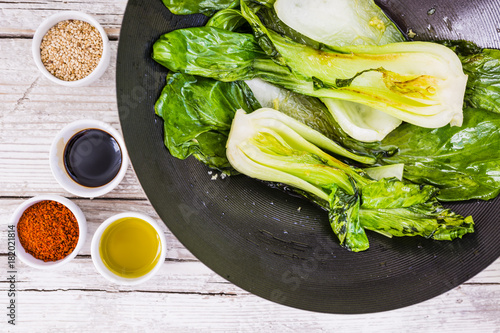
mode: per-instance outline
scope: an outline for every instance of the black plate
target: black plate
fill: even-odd
[[[171,157],[163,144],[163,121],[155,116],[153,106],[162,89],[167,71],[151,60],[152,43],[162,34],[175,29],[202,24],[207,20],[203,15],[174,16],[158,1],[131,0],[128,4],[121,31],[117,67],[117,94],[121,124],[131,160],[142,186],[156,211],[176,237],[201,261],[224,278],[255,295],[296,308],[333,313],[363,313],[389,310],[421,302],[452,289],[481,271],[500,256],[500,201],[458,203],[449,206],[463,215],[473,215],[477,228],[477,233],[452,242],[440,242],[417,238],[389,239],[375,233],[369,233],[370,249],[362,253],[350,253],[340,247],[329,226],[326,213],[303,199],[289,196],[244,176],[212,180],[208,169],[193,158],[182,161]],[[467,0],[425,0],[419,1],[387,0],[380,4],[404,32],[411,28],[420,39],[444,38],[472,40],[485,47],[499,47],[500,3],[496,0],[471,1]],[[433,8],[435,12],[429,16],[428,11]]]

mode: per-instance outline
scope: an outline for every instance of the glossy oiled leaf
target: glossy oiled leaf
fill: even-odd
[[[212,16],[209,20],[205,26],[213,27],[222,29],[230,31],[247,32],[251,33],[251,28],[239,9],[228,8],[219,11]],[[249,3],[249,9],[254,12],[257,12],[266,7],[260,3],[256,2]]]
[[[420,185],[402,182],[394,178],[389,179],[384,179],[365,185],[362,189],[362,196],[363,200],[362,205],[362,209],[385,209],[404,208],[427,202],[431,198],[435,196],[439,190],[433,186],[425,185]]]
[[[243,25],[247,23],[246,19],[241,15],[241,11],[233,9],[226,9],[218,12],[210,18],[210,19],[205,26],[211,27],[218,28],[230,31],[235,31]]]
[[[438,199],[448,201],[457,201],[475,198],[480,199],[490,199],[496,197],[500,191],[500,115],[479,109],[465,109],[464,114],[464,122],[462,127],[452,127],[448,126],[437,129],[426,129],[406,124],[402,125],[382,141],[380,148],[385,149],[397,148],[397,153],[390,157],[382,157],[383,163],[405,163],[404,177],[416,183],[433,184],[441,189]]]
[[[361,227],[390,236],[421,236],[438,240],[452,240],[456,238],[461,238],[464,234],[474,232],[474,224],[471,217],[464,218],[443,207],[435,198],[439,190],[433,186],[412,184],[392,178],[371,183],[362,187],[362,203],[360,211]]]
[[[352,195],[347,194],[335,186],[330,195],[329,202],[329,218],[332,229],[339,239],[341,245],[354,252],[364,251],[369,248],[369,242],[365,232],[360,223],[359,217],[360,203],[359,193],[357,191]]]
[[[468,75],[467,89],[465,96],[465,101],[468,106],[476,108],[482,108],[493,112],[500,113],[500,50],[494,49],[481,49],[471,42],[459,41],[449,41],[444,43],[456,52],[460,58],[463,65],[464,72]]]
[[[185,74],[176,73],[168,75],[166,84],[155,106],[156,113],[164,120],[165,145],[173,156],[184,159],[192,155],[209,166],[231,174],[233,170],[226,158],[225,146],[234,114],[237,109],[244,109],[250,112],[260,107],[259,103],[254,99],[252,93],[243,82],[226,83]]]
[[[441,206],[436,199],[432,199],[425,203],[412,206],[407,208],[385,209],[360,209],[359,215],[361,224],[363,228],[399,237],[406,236],[420,236],[437,240],[452,240],[456,238],[460,238],[465,234],[474,232],[474,223],[470,216],[465,218]]]
[[[436,129],[428,129],[408,124],[403,124],[392,132],[381,142],[365,143],[350,138],[334,121],[330,123],[332,128],[325,134],[334,140],[358,153],[363,152],[368,155],[378,157],[378,161],[383,165],[404,163],[404,178],[419,184],[430,184],[439,188],[440,192],[438,198],[444,201],[458,201],[472,199],[492,199],[500,193],[500,115],[486,110],[468,108],[463,110],[464,118],[463,124],[460,128],[447,126]],[[323,131],[327,127],[323,126],[317,129]]]
[[[237,7],[239,4],[239,0],[162,0],[164,5],[173,13],[179,15],[183,15],[201,13],[207,15],[212,15],[216,11],[223,9]]]
[[[300,121],[324,134],[328,134],[334,120],[323,103],[319,99],[305,95],[299,94],[289,90],[284,89],[261,79],[257,78],[244,82],[248,85],[255,97],[263,107],[272,108],[277,110],[295,119]]]
[[[194,27],[196,28],[179,29],[163,35],[153,44],[153,59],[173,71],[213,78],[223,81],[232,81],[248,79],[254,77],[254,62],[259,58],[269,58],[262,50],[253,36],[249,34],[242,34],[211,27]]]

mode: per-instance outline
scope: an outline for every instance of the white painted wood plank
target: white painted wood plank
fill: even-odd
[[[53,138],[68,123],[81,119],[89,118],[101,120],[110,124],[120,131],[115,90],[115,69],[117,42],[111,42],[112,55],[110,66],[102,78],[89,87],[69,88],[54,84],[39,73],[31,57],[31,41],[26,39],[0,39],[0,119],[0,196],[32,196],[44,193],[54,193],[71,196],[71,194],[63,190],[53,177],[49,166],[48,155]],[[131,167],[122,182],[115,190],[104,196],[110,198],[145,198],[145,195]]]
[[[126,291],[139,291],[185,293],[222,294],[246,294],[247,292],[224,279],[202,263],[198,261],[177,261],[167,260],[162,266],[160,271],[150,280],[138,286],[122,286],[109,282],[98,273],[93,264],[91,258],[79,256],[71,262],[62,267],[51,270],[42,270],[34,269],[17,260],[16,264],[17,270],[18,290],[37,290],[41,291],[68,290],[76,289],[81,290]],[[499,288],[500,262],[496,262],[477,276],[461,286],[481,285],[487,288]],[[0,260],[0,271],[8,272],[7,260],[4,255]],[[485,277],[491,277],[492,284],[485,283]]]
[[[97,290],[113,292],[123,291],[128,292],[139,291],[181,293],[226,294],[247,294],[243,290],[219,276],[202,263],[198,261],[166,261],[159,272],[149,280],[137,286],[126,286],[118,285],[108,281],[97,272],[90,258],[83,258],[79,257],[62,267],[51,270],[37,270],[25,265],[17,260],[17,287],[18,291],[27,290],[49,291],[60,290]],[[7,261],[0,259],[0,271],[8,272]]]
[[[77,290],[48,292],[20,291],[17,296],[18,314],[17,328],[27,332],[59,331],[70,332],[117,332],[259,332],[442,332],[498,332],[500,325],[500,304],[500,286],[491,287],[468,285],[453,290],[439,297],[410,307],[381,313],[358,315],[340,315],[316,313],[285,307],[251,295],[217,295],[211,296],[195,294],[147,293],[140,292],[126,293]],[[4,325],[9,332],[17,331]]]
[[[115,39],[118,37],[121,23],[127,2],[126,0],[102,0],[94,1],[68,0],[64,1],[56,0],[37,0],[33,1],[0,1],[0,36],[25,37],[32,37],[36,29],[44,19],[58,12],[66,10],[73,10],[82,11],[93,16],[103,27],[110,38]]]

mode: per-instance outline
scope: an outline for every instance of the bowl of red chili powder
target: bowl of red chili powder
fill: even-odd
[[[12,215],[11,224],[15,226],[16,232],[16,253],[18,258],[28,265],[37,268],[51,268],[65,264],[76,256],[85,242],[87,230],[86,218],[78,206],[68,199],[57,195],[40,195],[32,198],[22,203]]]

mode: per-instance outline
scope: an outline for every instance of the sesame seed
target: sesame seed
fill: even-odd
[[[42,39],[40,47],[41,60],[46,69],[53,75],[59,79],[66,81],[74,81],[82,79],[92,73],[99,63],[103,50],[103,41],[97,29],[89,23],[79,20],[66,20],[58,23],[49,30]]]

